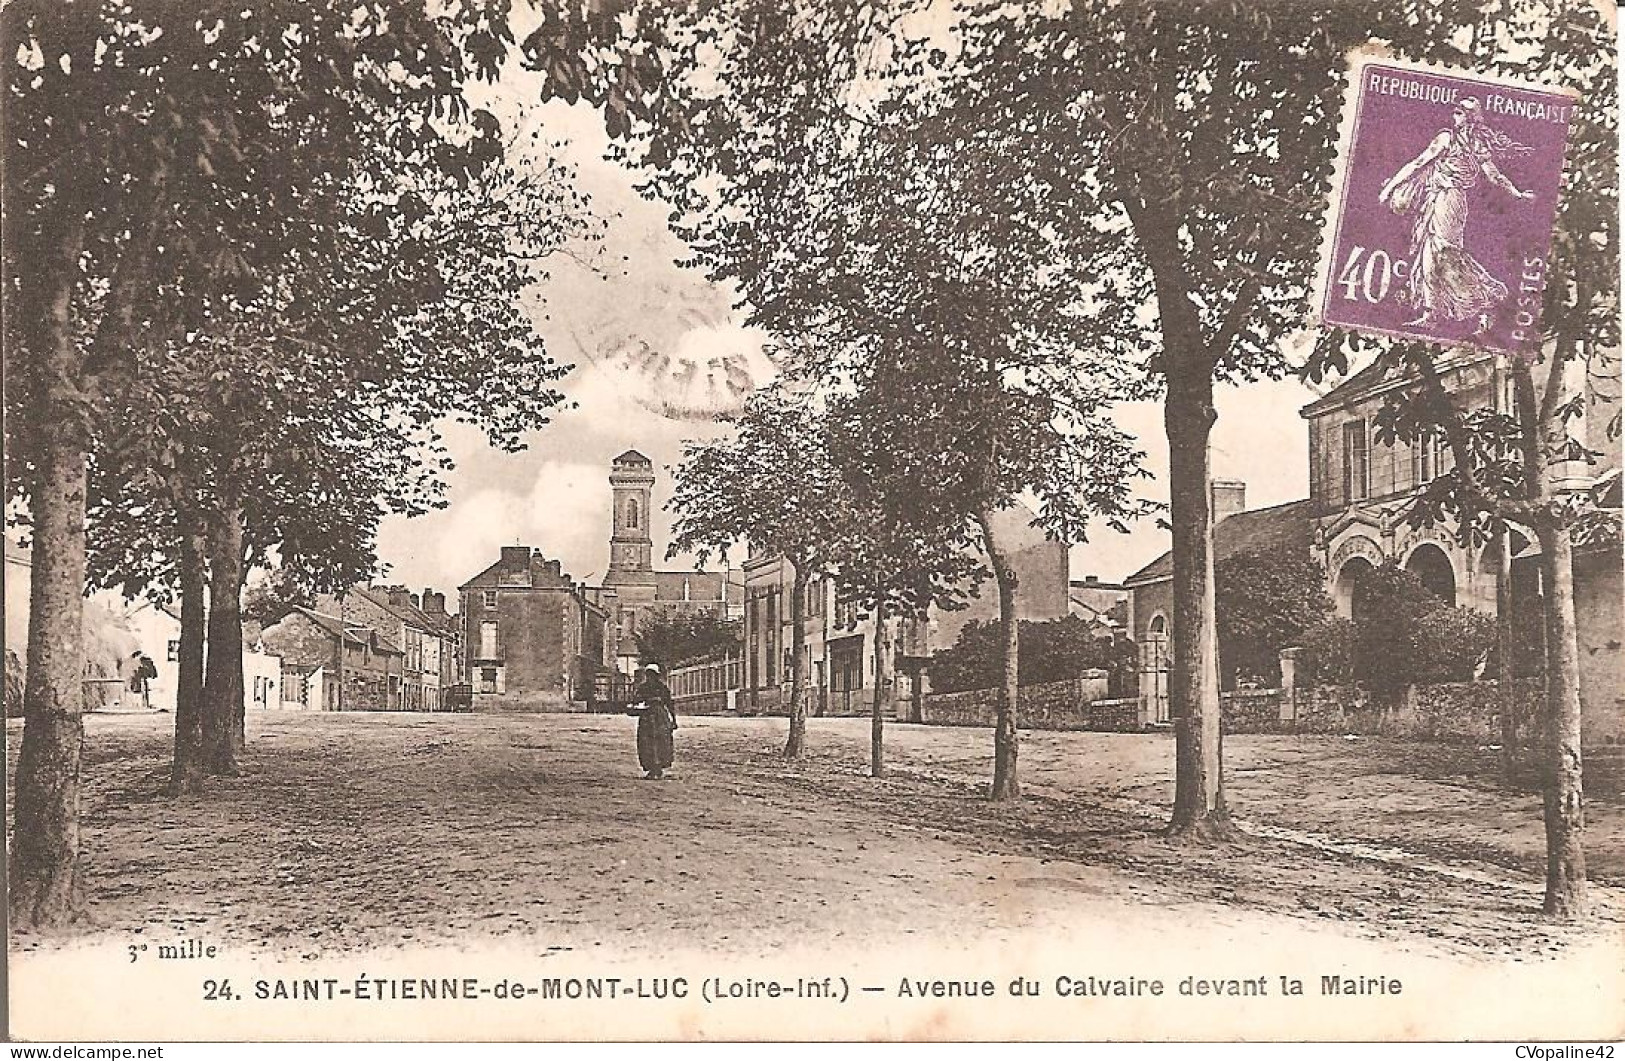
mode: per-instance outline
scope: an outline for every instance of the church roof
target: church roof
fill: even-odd
[[[688,571],[653,571],[652,574],[656,592],[656,601],[680,601],[686,599],[698,601],[716,601],[721,599],[724,582],[736,587],[743,586],[742,577],[732,572],[718,571],[710,572]],[[685,597],[684,593],[685,583],[689,594]],[[738,596],[737,592],[730,594],[731,599]]]

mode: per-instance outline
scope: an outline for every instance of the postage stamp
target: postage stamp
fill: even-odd
[[[1353,58],[1315,302],[1321,323],[1358,331],[1512,353],[1539,349],[1541,308],[1570,125],[1578,97],[1570,91],[1360,53]]]

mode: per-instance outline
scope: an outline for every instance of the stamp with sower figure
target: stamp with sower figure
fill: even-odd
[[[1540,313],[1575,95],[1568,91],[1360,53],[1353,58],[1315,304],[1322,324],[1362,332],[1505,352],[1535,353],[1540,345]]]

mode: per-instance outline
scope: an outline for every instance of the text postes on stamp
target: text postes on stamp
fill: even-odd
[[[1317,308],[1322,324],[1359,331],[1506,352],[1533,352],[1539,348],[1541,307],[1575,96],[1565,91],[1375,56],[1354,57],[1317,288]]]

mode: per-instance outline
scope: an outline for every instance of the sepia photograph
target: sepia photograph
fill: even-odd
[[[1408,1043],[1607,1044],[1625,1040],[1625,527],[1621,494],[1619,27],[1614,3],[1587,0],[0,0],[5,513],[5,1038],[16,1043],[797,1042]]]

